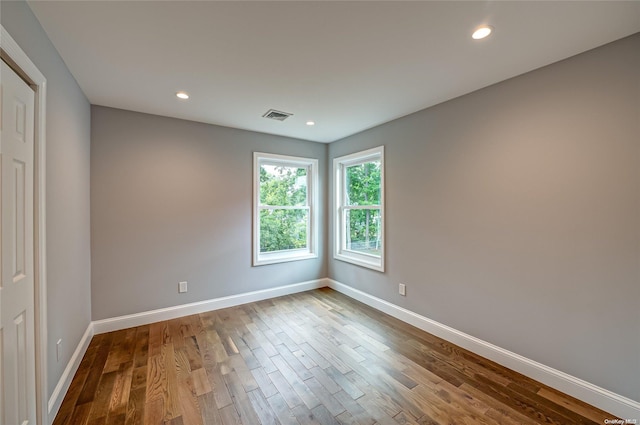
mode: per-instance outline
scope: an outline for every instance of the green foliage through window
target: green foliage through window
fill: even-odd
[[[334,234],[335,247],[334,258],[383,272],[385,252],[384,241],[384,146],[377,147],[335,158],[333,162],[333,167],[336,185],[336,199],[334,221],[335,225]]]
[[[346,168],[346,189],[347,200],[346,205],[380,205],[380,161],[373,161],[351,166]]]
[[[357,209],[355,210],[347,210],[346,215],[347,229],[348,229],[346,245],[347,249],[376,256],[380,256],[380,246],[381,242],[380,233],[380,209]]]
[[[371,255],[380,256],[380,207],[381,164],[380,160],[376,160],[346,167],[345,171],[346,219],[347,230],[346,249],[366,253]],[[377,209],[370,208],[364,209],[348,209],[353,206],[377,206]]]
[[[307,168],[289,167],[278,165],[261,164],[260,169],[260,204],[267,206],[303,206],[307,205]]]
[[[307,194],[308,182],[308,168],[287,166],[265,163],[260,166],[260,253],[307,248],[308,242],[308,231],[309,215]],[[272,207],[267,209],[262,207]]]
[[[307,233],[308,211],[303,209],[285,210],[281,209],[267,210],[260,210],[260,253],[305,248],[307,247]]]

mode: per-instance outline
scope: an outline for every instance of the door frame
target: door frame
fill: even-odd
[[[47,82],[44,76],[10,35],[6,29],[0,24],[0,55],[17,73],[31,85],[35,92],[34,167],[34,288],[35,298],[34,302],[35,350],[36,420],[38,425],[49,425],[49,406],[47,394],[47,302],[46,279],[46,138],[46,94]]]

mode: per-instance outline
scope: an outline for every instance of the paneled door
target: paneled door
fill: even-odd
[[[1,60],[0,85],[1,98],[0,105],[0,179],[1,185],[0,230],[1,239],[0,254],[0,425],[36,425],[36,418],[34,314],[34,214],[33,207],[34,123],[35,93],[5,62]]]

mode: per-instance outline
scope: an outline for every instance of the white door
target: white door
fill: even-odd
[[[1,99],[0,104],[0,178],[1,186],[0,231],[1,238],[0,255],[0,425],[36,425],[34,311],[34,246],[33,185],[34,141],[34,92],[5,62],[1,61],[0,84]]]

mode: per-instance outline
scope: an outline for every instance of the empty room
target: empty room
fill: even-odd
[[[640,422],[640,1],[61,1],[1,0],[0,153],[0,425],[262,425],[636,424]]]

